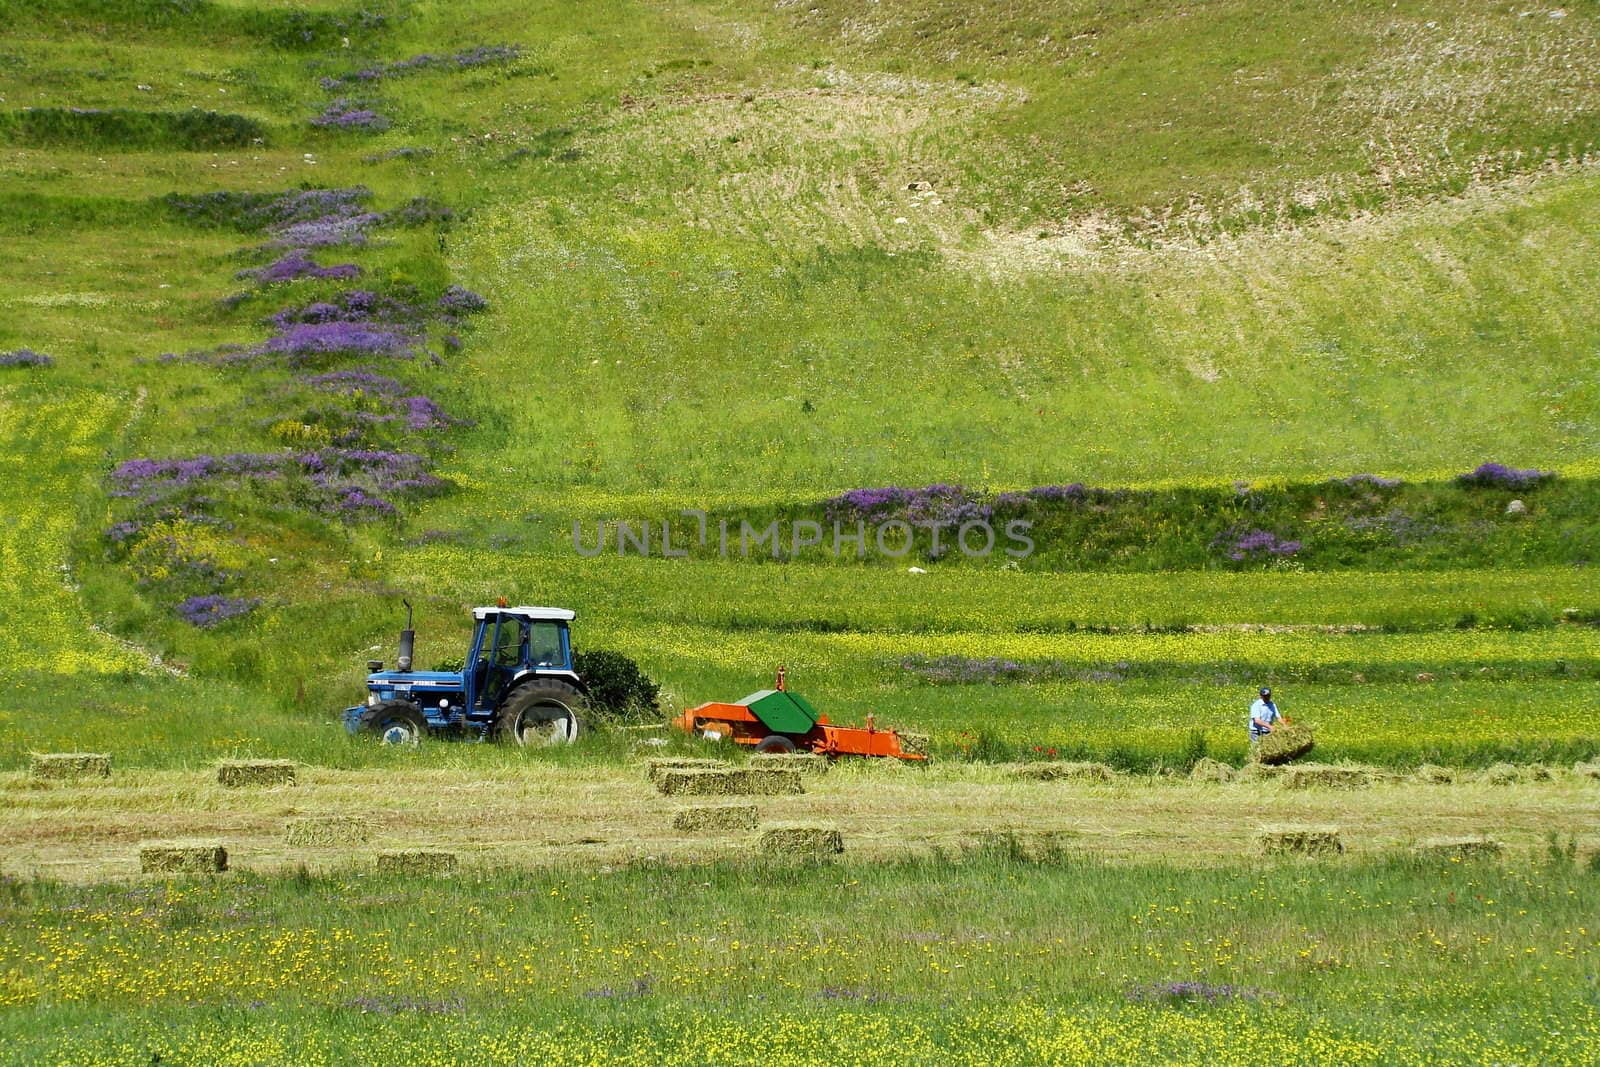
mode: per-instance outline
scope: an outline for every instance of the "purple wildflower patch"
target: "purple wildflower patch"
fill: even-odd
[[[329,103],[322,113],[310,120],[310,125],[316,128],[376,132],[388,129],[391,124],[387,118],[374,110],[344,98],[339,98]]]
[[[1213,541],[1213,547],[1222,549],[1229,559],[1238,562],[1271,558],[1283,558],[1294,555],[1304,547],[1300,541],[1284,539],[1272,532],[1254,528],[1243,532],[1236,529],[1226,532]]]
[[[319,390],[345,394],[361,393],[369,395],[396,396],[407,388],[398,380],[364,369],[336,371],[301,377],[300,382]]]
[[[915,525],[956,525],[969,521],[987,521],[992,515],[992,507],[980,502],[959,485],[935,484],[922,488],[887,487],[851,490],[823,502],[829,520],[877,520],[900,519]]]
[[[453,317],[480,312],[486,309],[488,305],[487,300],[477,293],[458,285],[450,285],[439,299],[438,305],[443,313]]]
[[[1131,1002],[1175,1005],[1196,1003],[1207,1004],[1239,1000],[1253,1002],[1278,998],[1278,994],[1257,988],[1189,981],[1175,981],[1135,987],[1127,991],[1126,997]]]
[[[312,219],[293,222],[271,229],[274,236],[267,247],[303,249],[320,248],[338,245],[363,245],[367,242],[369,229],[386,221],[383,213],[364,212],[352,215],[327,215]]]
[[[996,684],[1025,678],[1031,673],[1028,667],[1016,661],[996,657],[978,658],[952,655],[932,658],[914,657],[902,661],[901,667],[934,684]]]
[[[175,611],[182,620],[197,627],[208,629],[227,621],[250,613],[261,603],[258,598],[233,597],[219,594],[210,594],[190,597],[177,604]]]
[[[303,249],[296,249],[286,253],[278,259],[263,267],[238,271],[237,278],[250,279],[266,284],[295,280],[301,278],[328,279],[349,279],[359,276],[363,269],[355,264],[338,264],[326,267],[319,266]]]
[[[26,348],[0,353],[0,367],[51,367],[54,363],[54,358]]]
[[[1391,478],[1365,473],[1351,475],[1339,480],[1346,486],[1354,488],[1364,486],[1379,489],[1389,489],[1396,488],[1404,484],[1402,479]]]
[[[1526,489],[1557,477],[1556,472],[1513,468],[1500,463],[1488,462],[1471,471],[1457,476],[1456,481],[1465,486],[1516,489]]]
[[[438,68],[458,70],[513,61],[521,55],[520,47],[505,45],[481,45],[458,53],[445,55],[425,53],[336,76],[325,76],[319,80],[324,89],[332,90],[344,85],[370,83]]]
[[[347,290],[329,300],[317,301],[303,305],[284,308],[265,319],[266,324],[282,331],[295,325],[310,323],[317,324],[338,321],[367,323],[374,322],[396,323],[420,321],[426,314],[423,309],[412,303],[365,289]]]

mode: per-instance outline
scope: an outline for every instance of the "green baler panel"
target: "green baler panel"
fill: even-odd
[[[761,690],[744,698],[737,703],[750,709],[770,731],[781,734],[805,734],[815,726],[817,714],[805,700],[785,691]]]

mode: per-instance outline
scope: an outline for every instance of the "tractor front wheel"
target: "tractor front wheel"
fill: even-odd
[[[581,729],[580,714],[588,709],[587,700],[583,693],[573,685],[557,679],[545,678],[521,683],[507,695],[495,720],[495,729],[501,739],[523,746],[541,746],[567,744],[577,740]]]
[[[791,754],[797,752],[797,747],[791,738],[781,735],[769,735],[757,744],[755,749],[756,753],[778,753]]]
[[[427,728],[426,718],[417,706],[405,701],[386,701],[370,707],[361,715],[360,724],[363,731],[375,734],[383,744],[418,744],[426,734]]]

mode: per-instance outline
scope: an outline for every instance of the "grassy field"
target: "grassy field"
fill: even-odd
[[[1593,781],[1564,768],[1600,755],[1600,584],[1593,579],[1600,486],[1600,14],[1589,2],[1531,11],[1452,0],[1199,5],[919,0],[556,2],[0,0],[0,651],[0,1060],[19,1063],[656,1062],[1589,1063],[1597,1057]],[[421,666],[461,657],[471,607],[497,598],[576,607],[578,647],[624,651],[661,682],[667,711],[760,688],[780,664],[824,712],[931,733],[933,768],[838,768],[789,810],[845,828],[846,859],[807,867],[753,860],[743,839],[677,834],[634,766],[660,734],[600,729],[570,752],[434,743],[398,752],[344,737],[335,713],[360,699],[365,660],[390,657],[403,595],[417,604]],[[884,486],[953,515],[1035,520],[1038,552],[971,560],[918,541],[907,558],[581,556],[572,536],[603,522],[832,521],[849,491]],[[1317,759],[1363,762],[1407,776],[1349,793],[1175,779],[1202,755],[1242,762],[1246,704],[1261,683],[1318,733]],[[372,815],[382,843],[459,847],[467,870],[448,883],[371,876],[367,846],[343,856],[286,848],[282,820],[319,809]],[[243,871],[221,880],[130,883],[137,841],[170,834],[224,837]],[[1279,818],[1342,824],[1351,857],[1316,865],[1244,858],[1257,824]],[[1503,864],[1428,866],[1401,857],[1422,836],[1474,830],[1506,840]],[[111,751],[111,783],[43,785],[23,775],[30,751]],[[210,784],[218,758],[295,758],[301,786],[245,795]],[[1008,762],[1092,758],[1140,775],[1093,786],[1017,782]],[[1491,786],[1477,772],[1499,762],[1546,765],[1557,778]],[[983,831],[1051,831],[1021,857]],[[1459,769],[1450,787],[1407,777],[1429,761]]]

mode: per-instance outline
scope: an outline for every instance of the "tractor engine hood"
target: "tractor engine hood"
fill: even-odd
[[[461,690],[464,684],[464,677],[460,672],[420,671],[382,671],[368,675],[367,686],[374,689]]]

